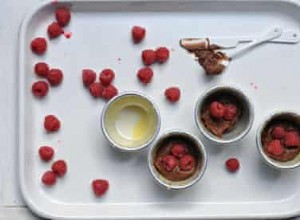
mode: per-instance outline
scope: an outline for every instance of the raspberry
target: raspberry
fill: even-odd
[[[93,180],[92,185],[93,190],[95,195],[97,196],[101,196],[105,194],[109,188],[109,182],[107,180],[101,179],[95,179],[97,180]]]
[[[51,169],[56,175],[60,177],[64,176],[67,171],[67,165],[65,161],[63,160],[59,160],[57,161],[56,161],[52,164]]]
[[[42,179],[43,184],[47,186],[51,186],[55,184],[56,182],[56,176],[54,172],[51,171],[47,171],[43,174]]]
[[[55,86],[59,85],[62,82],[63,78],[63,74],[61,70],[59,69],[51,69],[48,73],[47,78],[50,84],[50,85]]]
[[[230,105],[226,105],[225,108],[224,112],[224,116],[223,116],[225,120],[230,121],[234,120],[237,114],[237,107],[235,105],[229,104]]]
[[[157,62],[162,64],[162,63],[166,62],[169,58],[169,50],[165,47],[160,47],[155,51],[156,59]]]
[[[285,137],[285,129],[281,126],[277,126],[273,128],[271,133],[273,138],[277,139],[281,139]]]
[[[138,26],[134,26],[132,29],[132,38],[134,42],[135,43],[139,43],[144,39],[146,32],[145,28]]]
[[[43,146],[39,148],[39,155],[42,160],[47,161],[51,160],[54,154],[54,149],[52,147],[48,146]]]
[[[110,84],[110,85],[104,88],[102,93],[102,97],[107,100],[111,99],[112,98],[118,94],[118,90],[117,89],[114,85]]]
[[[137,76],[141,83],[142,82],[143,84],[147,84],[150,83],[153,76],[153,72],[151,68],[147,67],[143,67],[145,68],[140,68],[142,69],[138,70]]]
[[[36,53],[36,54],[40,55],[44,54],[47,48],[47,43],[45,39],[46,38],[38,37],[36,38],[34,38],[31,42],[31,48],[32,52]]]
[[[101,73],[99,79],[102,85],[106,86],[110,84],[111,84],[115,77],[115,74],[113,70],[109,69],[103,69]]]
[[[219,102],[215,101],[213,102],[212,102],[209,108],[210,115],[214,118],[219,119],[223,117],[225,112],[225,108],[223,104]]]
[[[180,160],[179,162],[179,166],[181,170],[185,171],[189,171],[193,169],[194,169],[195,165],[195,158],[193,156],[189,155],[184,155]]]
[[[239,168],[240,164],[239,166],[239,162],[238,159],[234,158],[232,158],[228,159],[225,163],[226,167],[229,172],[236,172]]]
[[[69,9],[65,8],[58,8],[56,11],[56,19],[60,26],[61,25],[63,27],[67,25],[69,22],[71,18],[71,14]]]
[[[35,82],[32,86],[32,92],[34,96],[41,98],[47,95],[49,88],[48,84],[46,82],[42,81],[37,81],[39,82]]]
[[[104,89],[102,85],[99,83],[93,83],[89,85],[89,89],[90,93],[94,98],[98,98],[101,97]]]
[[[161,163],[164,169],[169,172],[173,170],[177,165],[178,164],[177,160],[174,156],[170,155],[168,155],[164,156],[161,160]]]
[[[96,78],[96,74],[95,71],[88,69],[83,69],[82,72],[82,80],[84,85],[87,86],[88,86],[95,82]]]
[[[44,127],[46,130],[46,131],[50,132],[54,132],[59,130],[60,128],[60,122],[58,118],[53,115],[47,115],[44,120]]]
[[[183,144],[179,143],[175,143],[175,145],[174,143],[171,149],[171,154],[175,157],[179,159],[183,157],[187,152],[186,146]]]
[[[147,49],[149,50],[146,50],[142,51],[142,60],[144,64],[144,65],[148,66],[153,64],[154,62],[155,64],[156,58],[155,51],[153,50]]]
[[[299,135],[297,131],[288,131],[290,132],[286,132],[284,139],[284,145],[287,147],[299,147],[300,145],[300,139]]]
[[[275,156],[279,156],[283,154],[284,152],[284,150],[279,140],[273,140],[267,145],[267,149],[268,153],[269,153]]]
[[[63,32],[63,30],[59,24],[60,23],[54,22],[49,25],[47,30],[49,38],[56,38],[62,34]]]
[[[49,73],[49,68],[48,64],[47,64],[43,62],[40,62],[35,64],[34,70],[36,74],[37,75],[41,77],[47,77],[48,71]]]
[[[165,96],[169,101],[175,103],[173,102],[177,102],[180,98],[180,95],[181,93],[179,88],[177,87],[171,87],[165,90]]]

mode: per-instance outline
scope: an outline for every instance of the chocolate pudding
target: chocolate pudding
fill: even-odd
[[[193,142],[185,138],[179,137],[173,136],[175,137],[170,137],[164,140],[159,144],[158,149],[154,157],[154,165],[158,172],[167,179],[173,181],[181,181],[185,180],[194,175],[197,171],[202,166],[201,156],[199,151]]]
[[[226,66],[221,62],[228,59],[228,58],[225,53],[219,52],[221,51],[209,50],[193,50],[195,51],[190,51],[194,53],[199,63],[204,69],[207,75],[216,75],[221,74],[224,70]]]
[[[180,45],[189,52],[194,54],[199,63],[204,69],[207,75],[216,75],[221,74],[224,70],[226,66],[223,63],[224,60],[229,60],[229,56],[228,58],[225,53],[219,51],[222,47],[218,45],[212,44],[210,44],[210,40],[208,38],[202,39],[195,39],[191,38],[189,39],[185,39],[180,41]]]
[[[271,158],[278,161],[283,162],[289,161],[294,159],[298,155],[300,151],[300,128],[297,124],[292,121],[286,120],[275,120],[270,122],[264,129],[261,135],[261,139],[264,152]]]
[[[221,94],[217,97],[212,97],[204,103],[203,107],[200,112],[200,117],[205,127],[211,132],[218,137],[222,137],[226,133],[232,130],[235,126],[242,114],[241,108],[238,99],[231,95],[221,95]]]

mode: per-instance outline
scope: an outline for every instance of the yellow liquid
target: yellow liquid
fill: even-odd
[[[140,117],[138,121],[135,125],[133,132],[133,137],[134,139],[138,139],[144,136],[145,135],[145,131],[147,130],[148,119],[147,115],[145,111],[143,111],[143,112],[140,116]]]
[[[132,148],[137,147],[146,143],[155,133],[157,126],[158,120],[157,115],[151,103],[147,100],[139,96],[132,95],[128,95],[121,98],[112,103],[107,110],[105,118],[105,123],[106,129],[111,139],[115,141],[118,145],[123,146],[128,148]]]
[[[148,118],[147,112],[142,108],[139,106],[128,106],[120,110],[117,116],[116,123],[116,128],[120,135],[121,134],[124,138],[133,139],[139,139],[144,137],[147,130]]]

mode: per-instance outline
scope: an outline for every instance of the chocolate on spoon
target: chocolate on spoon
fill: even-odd
[[[231,60],[242,54],[248,50],[256,46],[278,37],[282,34],[282,28],[275,27],[263,34],[255,40],[241,48],[226,54],[219,50],[223,47],[216,45],[210,45],[209,40],[205,41],[200,41],[196,39],[185,39],[180,41],[180,45],[187,50],[193,53],[201,66],[203,67],[207,75],[217,75],[222,73],[226,68],[229,64]]]

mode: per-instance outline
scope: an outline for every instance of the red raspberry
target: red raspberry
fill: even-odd
[[[109,86],[105,87],[104,88],[102,93],[102,97],[107,100],[111,99],[112,98],[118,94],[118,90],[117,89],[114,85],[110,84]]]
[[[99,83],[93,83],[89,85],[89,89],[90,93],[94,98],[98,98],[101,97],[104,89],[102,85]]]
[[[269,153],[275,156],[279,156],[283,154],[284,152],[284,150],[279,140],[273,140],[268,144],[267,149],[268,153]]]
[[[94,71],[90,69],[83,69],[82,72],[82,80],[84,85],[87,86],[88,86],[95,82],[96,78],[96,74],[95,71]]]
[[[109,182],[107,180],[101,179],[95,179],[97,180],[93,180],[92,185],[93,190],[95,195],[97,196],[101,196],[105,194],[109,188]]]
[[[180,160],[179,162],[179,166],[181,170],[185,171],[189,171],[193,169],[194,169],[195,165],[195,158],[193,156],[189,155],[184,155]]]
[[[281,126],[277,126],[272,129],[272,133],[271,133],[273,138],[277,139],[281,139],[285,137],[285,129]]]
[[[67,25],[69,22],[71,18],[71,14],[69,9],[65,8],[60,8],[56,9],[56,19],[60,26],[61,25],[63,27]]]
[[[210,115],[214,118],[219,119],[223,117],[225,112],[225,108],[223,104],[219,102],[215,101],[213,102],[212,102],[209,108]]]
[[[54,154],[54,149],[52,147],[48,146],[43,146],[39,148],[39,155],[42,160],[47,161],[51,160]]]
[[[43,62],[40,62],[35,64],[34,70],[36,74],[37,75],[41,77],[47,77],[48,71],[49,73],[49,68],[48,64],[47,64]]]
[[[170,155],[167,155],[163,157],[160,162],[161,162],[162,165],[165,170],[169,172],[171,171],[177,166],[178,162],[176,158],[174,156]]]
[[[43,81],[37,81],[39,82],[35,82],[32,86],[32,92],[34,96],[41,98],[47,95],[49,87],[47,83]]]
[[[179,159],[183,157],[187,152],[186,146],[183,144],[179,143],[175,143],[175,145],[174,143],[171,149],[171,154],[175,157]]]
[[[54,22],[49,25],[47,30],[49,38],[56,38],[62,34],[63,32],[63,30],[59,24],[60,23]]]
[[[63,78],[63,74],[61,70],[59,69],[51,69],[48,73],[47,78],[50,84],[50,85],[55,86],[59,85],[62,82]]]
[[[234,120],[237,115],[237,107],[235,105],[229,104],[230,105],[226,105],[225,108],[224,112],[224,116],[223,116],[225,120],[230,121]]]
[[[56,176],[54,172],[51,171],[47,171],[43,174],[42,179],[43,184],[47,186],[51,186],[55,184],[56,182]]]
[[[300,139],[299,135],[297,131],[288,131],[290,132],[286,132],[284,139],[284,145],[287,147],[299,147],[300,145]]]
[[[67,171],[67,165],[65,161],[63,160],[58,160],[56,161],[52,164],[51,169],[56,175],[60,177],[64,176]]]
[[[138,43],[142,41],[144,39],[146,32],[145,28],[138,26],[134,26],[132,29],[132,38],[134,42],[134,43]]]
[[[154,62],[155,64],[156,58],[155,51],[153,50],[147,49],[149,50],[146,50],[142,51],[142,60],[144,64],[144,65],[148,66],[153,64]]]
[[[50,132],[54,132],[59,130],[60,128],[60,122],[58,118],[53,115],[47,115],[44,120],[44,127],[46,130],[46,131]]]
[[[153,72],[151,68],[147,67],[143,67],[145,68],[140,68],[142,69],[138,70],[137,76],[141,83],[142,82],[143,84],[147,84],[150,83],[153,76]]]
[[[240,164],[239,166],[239,162],[238,159],[234,158],[232,158],[228,159],[225,163],[226,167],[229,172],[236,172],[239,168]]]
[[[177,87],[171,87],[165,90],[165,96],[169,101],[175,103],[173,102],[177,102],[180,98],[180,95],[181,93],[179,88]]]
[[[44,54],[47,48],[47,43],[45,39],[46,38],[38,37],[36,38],[34,38],[31,42],[31,48],[32,52],[36,53],[36,54],[40,55]]]
[[[102,85],[107,86],[110,84],[111,84],[115,77],[115,74],[113,70],[109,69],[104,69],[100,74],[100,75],[99,79]]]
[[[156,59],[157,62],[162,64],[162,63],[166,62],[169,58],[169,50],[165,47],[160,47],[155,51]]]

